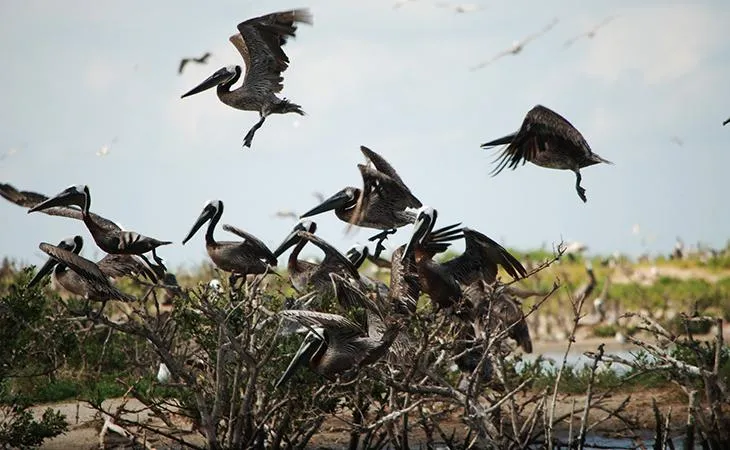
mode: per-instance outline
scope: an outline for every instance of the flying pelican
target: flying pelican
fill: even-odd
[[[585,189],[580,186],[582,178],[579,169],[600,163],[614,164],[591,151],[590,147],[580,132],[562,116],[542,105],[537,105],[529,111],[523,121],[521,128],[516,132],[501,138],[482,144],[481,148],[488,148],[499,145],[507,144],[498,157],[497,167],[492,171],[492,175],[498,175],[506,166],[513,170],[521,163],[528,161],[542,167],[573,171],[576,175],[576,190],[582,201],[586,203]]]
[[[349,186],[341,190],[312,209],[301,215],[300,218],[310,217],[333,209],[336,216],[342,221],[361,227],[379,229],[384,231],[370,238],[370,242],[377,239],[376,254],[383,250],[382,242],[398,228],[414,222],[415,218],[415,209],[422,206],[421,202],[414,196],[392,166],[382,156],[362,145],[360,149],[369,164],[358,164],[363,182],[363,189]]]
[[[242,86],[231,91],[232,86],[241,76],[242,70],[239,65],[223,67],[196,87],[181,96],[183,98],[217,86],[217,94],[220,100],[227,105],[240,110],[260,112],[260,120],[246,134],[243,145],[250,148],[255,133],[262,125],[269,114],[295,113],[305,115],[300,105],[289,102],[286,98],[280,99],[275,95],[283,89],[283,78],[281,74],[286,70],[289,64],[289,59],[282,49],[288,37],[294,37],[297,29],[296,23],[312,24],[312,16],[306,8],[273,13],[247,20],[238,24],[239,33],[228,38],[241,55],[247,67]]]
[[[503,57],[511,54],[516,55],[520,53],[528,43],[551,30],[558,22],[558,18],[554,18],[548,25],[538,32],[531,35],[520,41],[514,41],[511,47],[500,52],[491,59],[472,67],[470,70],[475,71],[483,68]]]
[[[178,74],[182,74],[184,68],[188,63],[193,62],[200,64],[206,64],[208,59],[212,54],[209,52],[205,52],[201,57],[195,58],[184,58],[181,60],[179,65]]]
[[[135,232],[123,231],[120,226],[100,216],[93,214],[89,211],[91,200],[90,191],[87,185],[75,185],[64,190],[54,197],[37,204],[28,210],[29,213],[51,209],[58,209],[67,213],[65,214],[49,211],[48,214],[61,215],[83,220],[97,245],[104,251],[111,254],[134,254],[146,259],[143,254],[151,251],[154,259],[165,270],[161,259],[156,255],[156,247],[171,244],[171,241],[162,241],[141,235]],[[81,208],[80,212],[70,208],[54,208],[73,205]]]
[[[388,323],[386,330],[378,339],[369,335],[365,329],[348,319],[339,315],[313,311],[301,310],[284,310],[277,313],[282,317],[296,321],[305,326],[312,327],[310,332],[288,366],[285,372],[276,384],[276,388],[285,383],[302,363],[306,361],[311,370],[333,381],[337,375],[376,362],[385,355],[401,329],[401,325],[397,322]]]
[[[564,45],[565,49],[569,47],[578,40],[584,37],[590,39],[594,38],[596,34],[599,29],[605,26],[616,18],[615,16],[609,16],[596,25],[595,27],[588,31],[584,32],[565,41]]]
[[[261,240],[246,232],[230,225],[223,225],[223,229],[239,236],[245,240],[241,241],[216,241],[213,236],[214,230],[222,215],[224,208],[222,200],[211,200],[205,204],[203,210],[187,235],[182,242],[183,246],[206,222],[210,221],[205,236],[207,253],[215,265],[220,269],[231,273],[231,287],[237,277],[244,277],[250,274],[261,274],[273,272],[273,267],[277,266],[277,259],[271,251]]]

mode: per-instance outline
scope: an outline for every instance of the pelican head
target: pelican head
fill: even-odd
[[[65,189],[54,197],[48,199],[36,205],[28,210],[28,213],[39,211],[58,206],[67,206],[74,205],[88,210],[90,193],[88,186],[84,185],[74,185]]]
[[[41,268],[31,281],[29,282],[28,287],[31,287],[35,285],[47,275],[51,273],[58,263],[58,261],[52,257],[49,257],[45,264]],[[77,235],[76,236],[64,239],[57,245],[60,248],[71,251],[76,254],[79,254],[83,246],[83,240],[81,236]]]
[[[197,86],[181,96],[183,98],[199,93],[219,85],[229,85],[234,83],[241,76],[241,67],[237,65],[221,68]]]
[[[312,216],[331,210],[346,210],[355,207],[357,201],[361,194],[360,189],[353,187],[346,187],[325,200],[319,205],[307,212],[301,215],[300,218],[304,218]]]
[[[223,209],[223,202],[220,200],[211,200],[205,204],[201,213],[188,234],[182,242],[183,245],[201,228],[203,224],[217,217],[218,218],[222,215]]]
[[[403,253],[403,257],[410,254],[411,251],[418,245],[423,244],[426,238],[433,229],[437,216],[437,211],[431,207],[427,206],[422,206],[418,211],[411,238]]]
[[[298,234],[301,231],[307,232],[313,234],[316,232],[317,226],[315,222],[307,220],[303,220],[298,222],[290,233],[273,253],[277,258],[289,248],[299,243],[301,239]]]
[[[299,367],[306,362],[309,362],[314,355],[320,350],[323,345],[327,345],[325,339],[323,338],[324,330],[320,328],[315,328],[308,333],[297,352],[292,359],[284,373],[278,381],[275,386],[277,389],[289,379]]]

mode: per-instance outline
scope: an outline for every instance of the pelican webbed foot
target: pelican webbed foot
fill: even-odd
[[[256,131],[262,126],[267,116],[262,115],[260,119],[247,133],[244,138],[243,146],[250,148],[252,143],[252,141]]]
[[[385,249],[383,242],[388,239],[389,235],[391,235],[397,232],[397,229],[396,228],[385,230],[369,238],[368,241],[372,242],[377,240],[377,242],[373,256],[373,259],[377,259],[380,255]]]

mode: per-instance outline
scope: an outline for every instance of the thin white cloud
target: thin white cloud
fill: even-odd
[[[696,4],[674,5],[658,5],[650,7],[637,7],[620,11],[617,19],[594,37],[581,68],[586,73],[613,82],[632,73],[638,73],[646,84],[662,83],[673,80],[697,69],[705,59],[725,39],[728,14],[724,11]]]

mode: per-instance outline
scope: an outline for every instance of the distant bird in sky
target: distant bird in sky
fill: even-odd
[[[584,32],[565,41],[564,46],[566,48],[570,47],[574,43],[581,38],[585,38],[592,39],[596,34],[599,29],[605,26],[616,18],[616,16],[609,16],[602,21],[589,31]]]
[[[539,166],[548,168],[573,171],[576,175],[576,181],[575,188],[582,201],[586,203],[585,189],[580,186],[581,178],[580,169],[586,167],[600,163],[614,164],[592,152],[590,147],[580,132],[569,122],[565,118],[553,111],[541,105],[536,105],[526,114],[520,129],[516,132],[498,139],[482,144],[481,148],[488,148],[499,145],[507,144],[497,158],[497,166],[492,172],[493,177],[507,167],[514,170],[521,163],[528,161]]]
[[[730,118],[729,118],[723,122],[723,126],[729,123],[730,123]]]
[[[103,145],[96,153],[97,156],[104,156],[108,155],[111,149],[112,145],[118,142],[118,138],[114,137],[111,142],[111,143],[107,145],[107,144]]]
[[[393,9],[398,9],[404,5],[412,2],[416,0],[399,0],[395,2],[393,6]]]
[[[274,213],[274,217],[282,219],[290,218],[295,220],[296,221],[300,220],[299,219],[299,215],[294,211],[290,210],[279,210]]]
[[[483,68],[501,58],[510,54],[516,55],[520,53],[528,43],[551,30],[558,22],[558,18],[554,18],[548,25],[538,32],[531,35],[520,41],[515,41],[510,48],[502,51],[489,60],[483,62],[471,68],[470,71],[475,71]]]
[[[465,13],[476,12],[485,9],[484,7],[473,3],[465,3],[455,4],[444,2],[436,2],[433,4],[437,7],[451,10],[456,13]]]
[[[18,152],[17,148],[11,148],[1,155],[0,156],[0,162],[8,157],[12,156]]]
[[[206,64],[210,56],[213,55],[209,52],[205,52],[201,57],[197,58],[183,58],[180,62],[178,72],[178,74],[182,74],[185,67],[188,63],[193,62],[200,64]]]
[[[288,68],[289,60],[283,49],[288,37],[295,37],[298,23],[312,24],[312,16],[308,9],[299,9],[274,13],[250,19],[238,24],[239,33],[228,38],[242,56],[246,66],[246,71],[242,85],[234,90],[230,89],[242,75],[242,68],[238,65],[233,65],[222,68],[191,90],[180,97],[184,98],[217,86],[218,98],[228,106],[245,111],[259,111],[260,119],[245,135],[243,145],[250,148],[255,133],[263,124],[268,115],[294,113],[301,115],[305,114],[300,105],[292,103],[285,98],[281,99],[275,95],[283,89],[283,80],[282,73]]]
[[[670,139],[671,142],[674,143],[679,146],[682,147],[684,144],[683,140],[677,136],[672,136]]]

